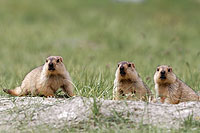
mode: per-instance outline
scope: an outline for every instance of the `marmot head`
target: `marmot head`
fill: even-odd
[[[63,72],[65,68],[63,62],[63,58],[60,56],[49,56],[48,58],[47,56],[45,63],[45,67],[49,75],[50,74],[58,74]]]
[[[162,66],[158,66],[154,75],[154,82],[158,84],[170,84],[174,82],[175,82],[176,78],[176,75],[173,73],[172,68],[172,67],[165,65],[160,65]]]
[[[133,63],[125,61],[120,62],[118,63],[118,67],[116,73],[116,78],[118,78],[118,80],[133,80],[137,79],[138,75],[135,69],[135,65]]]

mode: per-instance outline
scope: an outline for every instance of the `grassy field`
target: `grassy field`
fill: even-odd
[[[194,0],[183,1],[177,0],[147,0],[142,3],[137,3],[117,2],[113,0],[36,0],[32,1],[22,0],[0,0],[0,88],[13,88],[20,85],[25,75],[32,69],[44,63],[46,57],[50,55],[59,55],[64,58],[64,62],[67,67],[76,86],[76,94],[87,97],[95,97],[99,98],[112,99],[112,90],[115,72],[118,62],[124,60],[134,62],[137,70],[142,78],[153,91],[154,86],[153,79],[153,75],[158,65],[164,64],[171,65],[175,74],[179,77],[195,90],[200,92],[200,65],[199,61],[200,53],[200,14],[200,0]],[[142,126],[138,128],[131,127],[127,128],[114,128],[110,129],[103,124],[102,128],[94,129],[88,129],[85,131],[91,131],[104,132],[108,131],[112,132],[137,131],[156,132],[169,131],[158,127]],[[188,132],[192,129],[200,130],[199,125],[191,124],[178,130],[172,129],[174,132],[183,131]],[[117,124],[112,124],[116,127],[124,127],[120,125],[128,125],[122,120]],[[0,90],[0,95],[5,96],[2,90]]]

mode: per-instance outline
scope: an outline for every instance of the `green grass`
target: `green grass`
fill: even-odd
[[[142,78],[153,91],[154,86],[153,79],[154,72],[157,66],[161,64],[167,64],[172,66],[175,73],[179,77],[195,90],[200,92],[200,62],[199,64],[200,50],[199,40],[200,32],[200,8],[200,4],[199,0],[189,0],[185,1],[175,0],[147,0],[142,3],[121,3],[110,0],[37,0],[33,1],[21,0],[0,0],[0,88],[13,88],[20,85],[25,75],[32,69],[44,63],[46,57],[50,55],[59,55],[64,58],[64,62],[77,88],[76,94],[87,97],[95,97],[99,98],[112,99],[112,90],[115,72],[118,62],[124,60],[134,62],[138,71]],[[109,131],[114,132],[128,130],[137,130],[133,127],[128,129],[110,128],[100,128],[97,132],[105,132]],[[154,130],[149,130],[149,126],[145,127],[138,131],[154,132],[159,131],[157,127],[150,128]],[[180,131],[190,132],[190,128],[184,129]],[[1,89],[0,95],[6,95]],[[126,122],[121,121],[122,125],[126,125]]]

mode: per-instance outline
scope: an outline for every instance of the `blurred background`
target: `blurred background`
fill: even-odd
[[[199,59],[200,53],[200,0],[106,0],[36,0],[32,1],[28,0],[0,0],[0,82],[1,88],[13,88],[19,85],[27,73],[34,68],[43,64],[46,58],[50,55],[59,55],[64,58],[64,62],[77,88],[76,94],[88,97],[93,96],[101,97],[111,99],[114,76],[117,65],[117,63],[124,60],[134,62],[138,72],[149,87],[153,90],[154,86],[153,79],[153,75],[158,65],[164,64],[171,65],[175,73],[179,77],[197,91],[199,90],[200,72],[200,63]],[[2,91],[0,95],[6,95]]]

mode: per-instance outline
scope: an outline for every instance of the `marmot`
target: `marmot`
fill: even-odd
[[[166,65],[162,65],[158,67],[154,75],[155,88],[156,94],[156,98],[160,97],[161,102],[164,103],[177,104],[181,102],[191,101],[195,101],[199,100],[199,97],[195,91],[178,78],[176,76],[173,72],[172,69],[173,68]]]
[[[70,76],[63,63],[63,58],[59,56],[51,56],[47,58],[45,64],[32,70],[31,72],[27,74],[22,82],[21,86],[14,89],[4,89],[4,92],[14,96],[23,96],[28,95],[35,96],[37,95],[49,97],[53,97],[55,96],[55,92],[60,88],[62,88],[65,93],[69,96],[74,96],[73,90],[74,90],[73,84]]]
[[[120,100],[124,99],[129,100],[149,100],[151,95],[152,94],[150,90],[147,86],[142,80],[136,70],[134,64],[126,61],[121,61],[123,62],[118,63],[118,67],[116,71],[114,83],[113,94],[113,99],[116,100]]]

